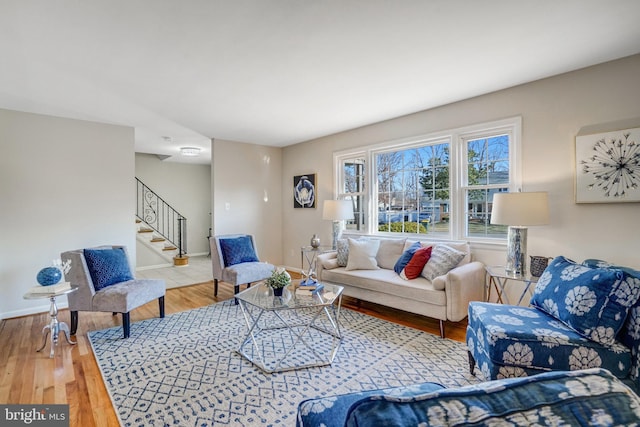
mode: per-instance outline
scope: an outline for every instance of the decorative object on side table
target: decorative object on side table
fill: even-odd
[[[536,277],[540,277],[546,268],[548,264],[549,260],[554,259],[550,257],[538,256],[530,256],[530,275]]]
[[[314,234],[311,239],[310,244],[313,248],[318,248],[320,245],[320,239],[317,234]]]
[[[266,285],[273,289],[274,296],[282,296],[283,289],[291,283],[291,277],[289,273],[282,267],[277,267],[273,272],[271,276],[265,280]]]
[[[337,248],[337,242],[340,237],[342,230],[342,221],[347,220],[354,219],[354,215],[352,202],[348,200],[325,200],[323,207],[323,220],[333,220],[333,240],[332,247],[335,251]]]
[[[527,226],[544,225],[549,223],[548,201],[547,192],[518,192],[514,193],[494,193],[493,198],[493,204],[491,214],[491,224],[508,225],[506,272],[515,275],[526,275],[527,242]]]

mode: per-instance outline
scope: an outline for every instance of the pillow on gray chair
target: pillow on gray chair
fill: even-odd
[[[133,280],[126,253],[122,248],[106,248],[104,249],[84,249],[84,254],[87,264],[88,269],[96,291],[111,285],[122,282]]]
[[[241,237],[220,239],[220,245],[225,265],[225,267],[241,263],[250,262],[259,262],[253,246],[251,238],[248,236],[239,236]]]

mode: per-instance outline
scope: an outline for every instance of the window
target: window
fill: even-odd
[[[506,226],[490,225],[492,199],[494,192],[515,191],[519,186],[518,148],[521,122],[520,117],[458,129],[362,148],[355,152],[335,153],[337,197],[353,201],[355,219],[347,223],[347,229],[368,234],[414,234],[446,239],[480,240],[503,239],[506,235]]]
[[[366,231],[366,221],[365,208],[366,204],[365,181],[365,161],[364,156],[359,156],[355,155],[341,160],[341,181],[340,190],[338,193],[338,199],[350,200],[353,204],[354,215],[354,219],[347,221],[346,228],[349,230]]]
[[[435,231],[436,224],[439,232],[448,232],[448,221],[443,221],[448,210],[450,196],[449,163],[449,141],[432,143],[390,152],[380,152],[375,154],[375,162],[377,185],[377,220],[379,232],[394,232],[418,234],[427,234],[430,228]]]
[[[504,192],[509,191],[510,175],[510,167],[509,150],[511,138],[509,134],[491,134],[484,137],[463,137],[462,141],[467,160],[465,181],[463,187],[467,210],[465,214],[465,228],[467,237],[505,237],[507,226],[490,225],[490,217],[493,194],[497,192]]]

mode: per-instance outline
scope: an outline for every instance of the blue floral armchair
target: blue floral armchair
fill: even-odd
[[[586,260],[581,265],[561,256],[552,261],[538,281],[529,307],[514,306],[480,302],[472,302],[469,307],[469,317],[466,340],[468,345],[470,369],[473,375],[476,365],[487,379],[496,379],[527,376],[549,371],[579,370],[589,368],[604,368],[640,391],[640,272],[624,267],[614,266],[600,260]]]

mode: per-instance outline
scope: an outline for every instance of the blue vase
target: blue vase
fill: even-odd
[[[39,271],[37,275],[37,280],[39,284],[43,286],[47,286],[57,284],[61,280],[62,276],[62,272],[58,268],[54,267],[46,267]]]

